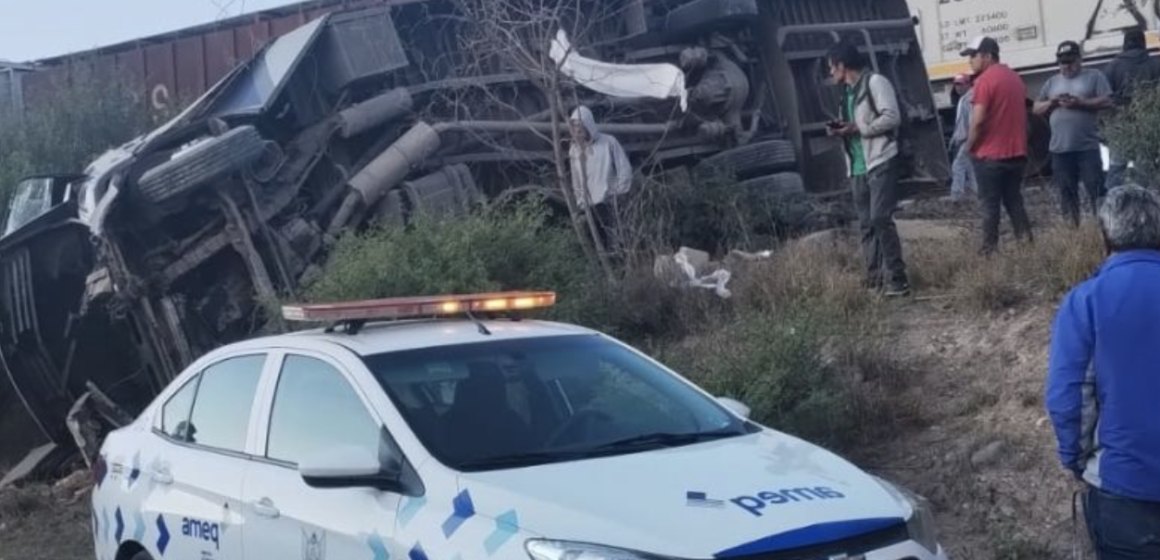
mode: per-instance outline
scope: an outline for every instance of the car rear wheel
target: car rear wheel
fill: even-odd
[[[141,550],[132,556],[129,560],[153,560],[152,556],[145,550]]]
[[[241,126],[218,136],[209,139],[166,162],[156,166],[144,173],[138,181],[139,194],[147,201],[158,204],[186,195],[202,185],[218,180],[240,170],[261,158],[267,146],[254,126]]]

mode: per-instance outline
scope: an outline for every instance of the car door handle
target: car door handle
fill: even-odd
[[[154,468],[151,472],[151,477],[153,481],[159,484],[168,485],[173,483],[174,479],[171,473],[166,468]]]
[[[257,501],[251,502],[251,506],[255,513],[260,516],[270,518],[277,518],[281,515],[279,509],[275,507],[269,498],[264,498]]]

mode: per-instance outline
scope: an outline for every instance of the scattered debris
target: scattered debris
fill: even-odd
[[[726,286],[733,276],[731,272],[710,262],[710,257],[708,253],[683,246],[677,253],[671,256],[665,255],[658,256],[654,262],[654,275],[671,286],[710,289],[714,291],[719,298],[726,299],[732,295]]]

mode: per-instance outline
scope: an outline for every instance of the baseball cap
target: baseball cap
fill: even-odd
[[[1000,49],[998,42],[993,38],[986,36],[978,36],[971,40],[960,54],[965,57],[973,56],[977,53],[981,53],[1000,54]]]
[[[1071,61],[1078,60],[1082,55],[1082,51],[1080,45],[1074,41],[1066,41],[1061,43],[1057,49],[1056,56],[1058,61]]]

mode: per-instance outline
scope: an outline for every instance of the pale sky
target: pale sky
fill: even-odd
[[[298,3],[298,0],[4,0],[0,9],[0,59],[21,62],[56,56],[175,30],[255,11]]]

